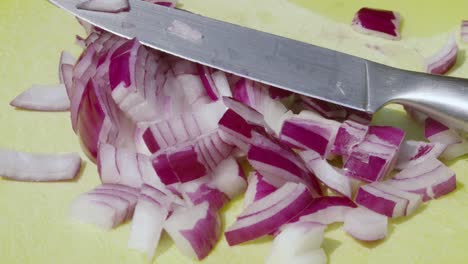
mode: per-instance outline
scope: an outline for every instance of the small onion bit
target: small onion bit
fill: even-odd
[[[455,35],[451,34],[447,42],[444,47],[443,47],[436,53],[432,56],[426,59],[425,64],[425,72],[433,74],[439,74],[441,75],[447,73],[455,65],[457,61],[458,51],[459,49],[456,40]]]
[[[70,180],[76,177],[80,170],[82,161],[80,157],[77,153],[49,154],[20,152],[6,149],[0,149],[0,176],[9,179],[19,181],[45,182],[54,181],[63,181]]]
[[[70,206],[69,213],[71,218],[80,222],[95,225],[103,229],[108,230],[113,228],[132,218],[138,195],[138,189],[136,189],[125,186],[114,184],[103,184],[88,192],[80,195],[73,200]]]
[[[70,107],[70,101],[68,97],[67,92],[63,83],[58,85],[33,85],[10,102],[10,105],[19,108],[28,110],[41,111],[68,111]]]
[[[361,8],[355,15],[352,22],[352,28],[356,31],[361,33],[380,37],[392,40],[399,40],[401,36],[399,31],[400,26],[401,18],[399,13],[394,11],[384,10],[368,8]]]
[[[76,5],[76,8],[85,10],[101,12],[116,13],[129,11],[130,9],[129,3],[128,0],[87,0]]]
[[[326,226],[324,225],[312,222],[296,222],[298,223],[288,224],[283,226],[279,234],[274,238],[269,255],[266,261],[267,264],[301,263],[306,263],[323,264],[327,263],[327,257],[324,251],[321,247],[324,239],[324,234]]]
[[[467,20],[463,20],[461,23],[460,34],[461,40],[466,43],[467,41],[468,43],[468,22]]]
[[[343,229],[349,234],[356,239],[364,241],[374,241],[383,239],[387,236],[388,222],[388,218],[384,216],[362,207],[358,207],[348,212],[345,217]]]

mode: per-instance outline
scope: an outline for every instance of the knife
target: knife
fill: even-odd
[[[181,10],[164,7],[140,0],[130,0],[131,11],[116,14],[79,10],[75,5],[82,1],[70,0],[48,0],[53,4],[92,24],[125,38],[137,38],[142,44],[167,53],[250,79],[301,94],[369,113],[373,113],[389,103],[397,103],[405,105],[430,115],[448,126],[468,131],[468,80],[464,79],[408,71],[399,69],[328,49],[212,19]],[[201,39],[194,41],[173,33],[168,29],[175,21],[181,22],[201,34]]]

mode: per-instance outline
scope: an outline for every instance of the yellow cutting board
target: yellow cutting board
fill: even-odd
[[[421,70],[423,58],[430,55],[443,45],[450,32],[459,33],[460,20],[468,17],[468,1],[412,1],[402,0],[368,1],[253,0],[182,0],[182,7],[197,13],[335,49],[406,69]],[[82,154],[78,141],[71,128],[68,113],[39,113],[15,110],[8,105],[9,101],[32,84],[58,83],[57,64],[61,50],[66,49],[78,55],[80,50],[74,44],[74,36],[83,32],[73,18],[42,0],[0,0],[0,147],[39,152],[61,152],[76,151]],[[76,181],[61,183],[26,183],[0,180],[0,264],[19,263],[80,263],[148,263],[144,255],[127,249],[126,244],[129,231],[129,223],[107,233],[94,227],[70,222],[67,216],[69,202],[76,196],[98,184],[96,166],[86,159],[84,168]],[[464,186],[468,181],[468,159],[464,157],[448,163],[457,174],[458,188],[454,193],[423,205],[414,216],[391,221],[388,238],[384,242],[368,244],[357,242],[345,234],[337,224],[328,228],[323,246],[331,264],[358,263],[468,263],[468,194]],[[355,11],[364,6],[368,6],[398,10],[404,18],[401,41],[391,41],[360,35],[350,30],[349,23]],[[270,239],[260,240],[231,248],[222,239],[204,263],[262,263],[269,251]],[[381,110],[374,123],[395,125],[408,130],[408,138],[421,139],[421,129],[410,122],[397,106]],[[167,236],[163,236],[155,263],[191,263],[191,260],[181,255]],[[242,200],[238,199],[225,209],[223,219],[226,225],[230,225],[241,209]],[[464,62],[465,45],[461,44],[460,61],[450,75],[468,77],[468,67]]]

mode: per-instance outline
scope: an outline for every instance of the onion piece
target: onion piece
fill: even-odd
[[[73,66],[76,62],[77,60],[73,55],[66,51],[62,51],[61,54],[59,62],[59,79],[60,83],[64,84],[64,79],[62,70],[62,66],[65,65],[71,65]]]
[[[266,261],[267,264],[297,263],[327,263],[327,258],[321,246],[324,239],[324,233],[326,226],[311,222],[298,222],[293,224],[287,224],[281,228],[281,233],[275,237],[271,247],[270,254]]]
[[[189,26],[189,25],[178,20],[174,20],[171,24],[167,29],[168,32],[190,42],[199,43],[203,38],[203,36],[201,32]]]
[[[355,15],[352,22],[352,28],[356,31],[362,33],[380,37],[393,40],[400,40],[400,34],[399,30],[400,26],[401,18],[399,13],[394,11],[376,9],[368,8],[361,8]]]
[[[61,181],[70,180],[76,177],[80,170],[82,161],[78,153],[46,154],[21,152],[7,149],[0,149],[0,176],[9,179],[19,181],[31,181],[35,182],[46,181]]]
[[[436,142],[449,145],[461,142],[461,138],[460,137],[457,133],[438,121],[433,119],[429,117],[425,121],[424,134],[427,139],[432,142]]]
[[[135,152],[124,148],[115,148],[114,146],[107,144],[101,144],[99,150],[97,163],[102,183],[108,183],[121,184],[137,188],[140,188],[142,184],[142,176],[138,166],[137,155]]]
[[[401,170],[406,168],[415,166],[417,164],[422,162],[428,158],[431,157],[437,158],[443,153],[447,146],[447,145],[435,142],[436,143],[430,143],[418,141],[413,141],[405,141],[402,145],[400,149],[399,156],[395,167]]]
[[[458,52],[458,46],[456,42],[455,35],[451,34],[445,46],[432,56],[426,59],[425,64],[425,71],[432,74],[445,74],[456,64]]]
[[[445,150],[440,157],[443,159],[447,160],[451,160],[464,155],[468,153],[468,141],[466,140],[462,140],[462,142],[454,144],[448,145]]]
[[[76,8],[85,10],[101,12],[117,13],[122,12],[129,11],[130,7],[128,1],[129,0],[87,0],[76,5]]]
[[[366,241],[373,241],[380,240],[386,237],[387,234],[388,218],[384,216],[362,207],[359,207],[352,210],[346,214],[343,229],[349,234],[353,237],[359,240]]]
[[[231,246],[255,239],[271,233],[276,230],[305,208],[312,198],[304,185],[292,183],[288,182],[275,192],[262,199],[255,202],[245,209],[243,214],[241,216],[225,233],[225,237],[229,245]],[[257,203],[268,204],[271,206],[264,206],[265,209],[253,214],[246,214],[246,212],[250,210],[249,208],[257,207]],[[271,198],[276,198],[275,193],[283,191],[286,190],[286,197],[277,202],[269,203]]]
[[[277,134],[279,134],[283,121],[288,117],[292,116],[292,112],[288,112],[288,109],[279,101],[272,99],[269,93],[269,87],[260,83],[245,79],[240,79],[235,86],[233,94],[235,99],[252,108],[259,112],[263,116],[262,118],[268,126],[270,128]],[[244,115],[238,112],[240,114],[244,117]]]
[[[168,7],[170,8],[174,8],[176,6],[177,2],[176,0],[144,0],[145,2],[149,2],[155,4]]]
[[[308,221],[319,223],[326,225],[336,222],[343,222],[345,218],[346,213],[353,209],[357,207],[355,203],[348,198],[344,197],[328,196],[316,198],[315,197],[309,205],[297,215],[289,221],[290,223]]]
[[[242,168],[240,164],[233,158],[227,158],[219,164],[213,172],[213,179],[211,183],[214,187],[222,192],[231,199],[233,199],[238,196],[242,194],[246,190],[247,186],[247,182]]]
[[[252,138],[252,143],[250,146],[247,157],[253,168],[264,176],[268,178],[268,180],[278,186],[287,181],[300,182],[305,184],[309,187],[312,194],[315,197],[321,196],[322,192],[319,184],[314,175],[307,171],[304,163],[298,155],[289,148],[273,138],[254,132]]]
[[[338,170],[329,164],[326,160],[321,157],[321,155],[313,150],[304,151],[299,154],[304,161],[308,169],[322,182],[330,188],[349,198],[353,197],[352,196],[352,186],[351,179],[338,171]]]
[[[371,185],[365,185],[360,187],[358,191],[355,199],[356,203],[373,211],[391,218],[395,218],[400,217],[405,215],[406,209],[408,206],[408,200],[398,196],[383,191],[377,188],[370,184]]]
[[[178,209],[174,211],[164,224],[164,228],[172,239],[179,250],[186,256],[200,260],[206,257],[213,248],[219,239],[221,232],[221,225],[218,213],[211,209],[208,202],[203,203],[192,207]]]
[[[86,223],[93,224],[103,229],[108,230],[119,225],[124,221],[132,217],[136,201],[135,191],[121,191],[128,189],[121,188],[116,185],[106,186],[108,185],[102,185],[97,187],[89,192],[80,195],[73,200],[70,206],[70,217],[81,222]]]
[[[317,118],[315,117],[311,118],[307,115],[305,115],[304,111],[296,117],[290,118],[285,120],[281,128],[280,139],[285,143],[293,148],[304,150],[312,150],[318,153],[322,157],[328,157],[336,137],[340,125],[336,122],[322,118]]]
[[[168,208],[170,208],[170,201],[166,198],[164,193],[148,185],[143,185],[139,196],[137,205],[136,205],[129,238],[128,245],[129,248],[135,249],[146,253],[148,257],[151,260],[158,245],[162,230],[163,230],[163,224],[169,213]]]
[[[324,101],[309,97],[305,96],[301,96],[300,98],[301,98],[304,108],[310,110],[314,111],[318,113],[324,117],[329,119],[342,120],[347,117],[347,112],[345,108],[341,106],[337,105]]]
[[[346,170],[346,175],[358,179],[369,182],[379,181],[381,179],[393,168],[400,145],[404,139],[405,131],[395,127],[375,126],[371,126],[364,140],[353,148],[351,155],[346,161],[343,168]]]
[[[70,101],[67,94],[65,87],[62,83],[58,85],[33,85],[10,102],[10,105],[15,107],[29,110],[44,111],[65,111],[69,110],[70,106]]]
[[[212,69],[200,64],[197,64],[198,73],[200,77],[204,87],[207,95],[212,99],[210,100],[217,101],[219,98],[219,92],[217,87],[212,77]]]
[[[225,97],[232,97],[232,92],[227,78],[226,75],[223,71],[216,71],[211,74],[211,78],[212,77],[214,83],[218,90],[220,96]]]
[[[451,192],[456,189],[456,177],[455,173],[441,162],[434,158],[428,158],[428,159],[412,167],[407,168],[398,173],[391,180],[385,181],[390,185],[398,189],[422,195],[422,200],[427,201],[431,199],[435,199]]]
[[[252,172],[248,179],[248,184],[247,189],[245,193],[244,200],[244,208],[248,206],[254,202],[259,200],[265,197],[274,192],[279,188],[269,183],[260,173],[256,172]]]
[[[154,153],[168,148],[174,145],[179,144],[193,140],[202,135],[213,131],[217,129],[219,121],[227,109],[222,102],[215,102],[206,105],[193,112],[186,113],[163,120],[150,125],[145,131],[142,136],[145,144],[149,152]],[[140,151],[144,151],[144,149],[140,149]]]
[[[344,160],[351,154],[353,147],[363,141],[368,131],[368,126],[360,124],[351,120],[345,120],[341,125],[336,135],[331,152],[334,154],[343,156]]]
[[[464,42],[468,42],[468,22],[467,20],[463,20],[461,23],[460,34],[461,40]]]

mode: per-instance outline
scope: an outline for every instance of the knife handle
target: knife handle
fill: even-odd
[[[396,103],[411,107],[414,109],[427,114],[446,125],[451,127],[468,131],[468,79],[457,78],[409,71],[398,69],[372,62],[367,62],[368,92],[368,106],[369,110],[374,111],[389,103]]]

